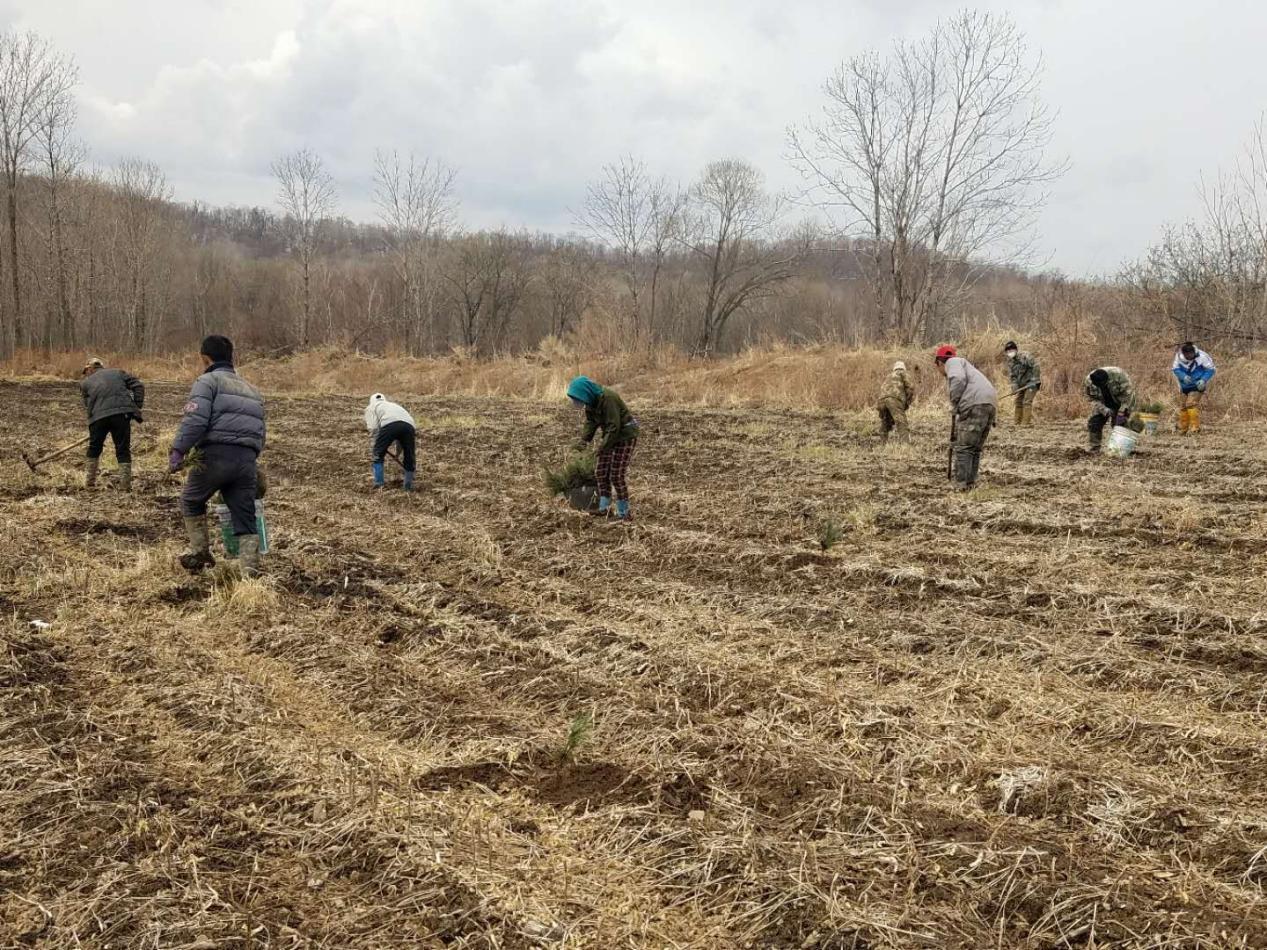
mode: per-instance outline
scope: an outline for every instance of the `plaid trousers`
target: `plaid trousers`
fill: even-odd
[[[611,449],[598,451],[595,471],[600,495],[610,497],[614,496],[618,501],[628,501],[629,497],[627,482],[628,468],[638,440],[634,439],[615,446]]]

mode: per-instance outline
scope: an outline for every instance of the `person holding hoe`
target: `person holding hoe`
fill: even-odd
[[[585,376],[578,376],[567,386],[567,396],[573,406],[584,412],[585,422],[582,437],[575,447],[579,452],[586,449],[598,431],[602,430],[603,436],[598,448],[595,472],[600,496],[597,515],[610,516],[614,494],[616,517],[623,523],[631,523],[627,477],[629,465],[637,444],[639,425],[620,396],[613,390],[602,386]]]
[[[100,461],[107,435],[111,438],[119,471],[119,488],[125,492],[131,490],[131,426],[134,421],[141,425],[145,393],[144,385],[135,377],[120,369],[106,368],[101,359],[91,358],[83,368],[80,389],[89,429],[85,486],[90,489],[96,487]]]
[[[169,472],[175,473],[185,466],[188,454],[197,448],[200,459],[191,466],[179,502],[191,548],[180,557],[180,564],[191,573],[213,565],[206,517],[207,501],[219,491],[230,511],[233,533],[238,539],[241,572],[248,577],[258,572],[260,556],[255,507],[258,480],[257,459],[265,444],[266,432],[264,402],[258,390],[235,373],[233,362],[233,344],[228,338],[214,334],[203,339],[200,352],[205,371],[194,383],[169,456]]]
[[[952,443],[949,475],[957,491],[968,491],[976,486],[982,450],[990,430],[994,426],[997,410],[997,392],[987,378],[965,358],[958,357],[955,346],[943,345],[936,350],[935,359],[937,366],[946,379],[952,414]]]
[[[1181,434],[1196,433],[1200,431],[1200,403],[1217,370],[1211,357],[1192,342],[1188,341],[1181,345],[1174,358],[1172,369],[1180,387],[1178,429]]]
[[[1004,348],[1011,387],[1013,392],[1016,426],[1033,427],[1033,402],[1041,386],[1040,369],[1034,357],[1028,353],[1020,351],[1015,341],[1008,341]]]
[[[385,485],[384,461],[390,448],[397,445],[403,472],[403,486],[405,491],[413,492],[416,462],[416,426],[413,417],[401,406],[386,399],[382,393],[373,393],[364,412],[364,422],[370,434],[373,478],[375,489],[382,489]]]

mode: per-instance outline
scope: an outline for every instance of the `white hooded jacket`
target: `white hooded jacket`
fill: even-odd
[[[364,419],[367,430],[371,435],[375,435],[383,427],[394,422],[404,422],[416,428],[415,421],[408,411],[401,406],[389,401],[380,393],[376,393],[371,396],[368,404],[364,412]]]

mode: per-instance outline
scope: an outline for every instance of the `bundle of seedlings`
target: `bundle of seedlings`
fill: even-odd
[[[552,497],[564,496],[571,505],[579,510],[590,510],[596,508],[598,501],[595,471],[596,459],[592,452],[585,452],[575,455],[559,468],[546,467],[543,474],[545,486]]]

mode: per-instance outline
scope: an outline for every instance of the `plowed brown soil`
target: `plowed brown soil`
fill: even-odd
[[[472,399],[407,400],[421,423],[419,493],[371,492],[359,399],[271,399],[268,508],[274,543],[262,580],[237,584],[224,569],[191,579],[174,562],[181,545],[176,479],[162,474],[173,418],[156,415],[139,434],[135,493],[81,489],[77,457],[31,476],[18,454],[78,438],[81,408],[71,385],[3,383],[0,395],[0,947],[394,947],[1267,947],[1267,620],[1264,450],[1256,429],[1222,424],[1192,440],[1162,434],[1127,463],[1084,457],[1076,422],[992,433],[981,490],[965,498],[946,489],[944,426],[925,420],[912,448],[880,450],[854,419],[807,413],[636,408],[647,431],[633,465],[637,527],[613,529],[542,496],[540,467],[560,461],[576,420],[556,405]],[[593,715],[593,732],[568,761],[560,753],[575,716]],[[843,540],[822,552],[814,537],[824,517],[842,525]],[[158,384],[149,406],[178,412],[184,393]]]

